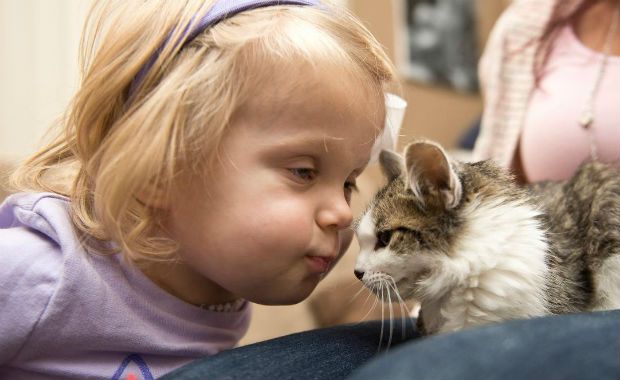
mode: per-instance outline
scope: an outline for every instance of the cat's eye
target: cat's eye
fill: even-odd
[[[423,239],[422,240],[422,235],[419,230],[408,229],[409,234],[416,240],[420,243],[422,243]]]
[[[390,243],[392,239],[394,233],[398,233],[402,235],[405,239],[410,239],[412,238],[420,244],[424,244],[423,238],[421,232],[417,230],[405,227],[399,227],[391,230],[387,230],[379,231],[376,236],[377,240],[376,244],[374,249],[376,250],[387,247]]]
[[[375,246],[375,250],[386,247],[388,246],[392,237],[392,231],[390,230],[385,230],[377,233],[377,241]]]
[[[400,227],[395,230],[400,232],[406,237],[415,239],[418,243],[422,243],[423,242],[423,238],[421,232],[418,230],[406,227]]]

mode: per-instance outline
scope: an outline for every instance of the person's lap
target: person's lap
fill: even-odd
[[[419,339],[410,322],[403,340],[399,321],[394,321],[393,339],[389,350],[385,350],[389,336],[389,321],[383,324],[383,338],[380,344],[381,322],[371,322],[320,329],[291,335],[230,350],[189,364],[161,379],[339,379],[348,377],[355,380],[370,379],[500,379],[504,380],[521,379],[620,379],[620,311],[557,316],[510,322]],[[376,355],[381,345],[381,353]]]
[[[403,329],[402,321],[394,320],[392,326],[392,336],[390,340],[390,322],[373,321],[356,324],[343,325],[293,334],[229,350],[191,363],[165,376],[160,379],[183,379],[187,380],[210,379],[268,379],[272,380],[291,379],[334,379],[343,378],[388,346],[394,347],[405,340],[418,336],[412,321],[408,319]]]
[[[451,380],[478,380],[485,379],[518,380],[552,380],[591,379],[595,380],[620,379],[620,310],[602,312],[574,314],[515,321],[468,330],[457,333],[434,336],[405,344],[386,355],[373,360],[350,376],[350,380],[380,379]]]

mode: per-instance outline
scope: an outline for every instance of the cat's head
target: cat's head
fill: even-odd
[[[377,193],[365,212],[356,222],[356,232],[360,246],[360,251],[355,268],[355,275],[378,294],[384,290],[374,286],[389,276],[403,298],[424,298],[423,292],[433,291],[421,285],[431,276],[438,273],[448,263],[462,235],[467,233],[467,205],[474,201],[501,196],[519,196],[510,176],[490,162],[462,163],[451,159],[440,145],[429,141],[416,141],[406,147],[402,156],[390,151],[381,151],[380,164],[388,183]]]

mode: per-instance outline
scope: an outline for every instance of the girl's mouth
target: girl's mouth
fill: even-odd
[[[306,259],[312,272],[319,273],[326,273],[329,269],[335,258],[330,257],[318,256],[306,256]]]

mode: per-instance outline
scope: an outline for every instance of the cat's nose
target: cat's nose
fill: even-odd
[[[364,272],[356,270],[354,270],[354,273],[356,277],[360,280],[361,280],[364,275]]]

